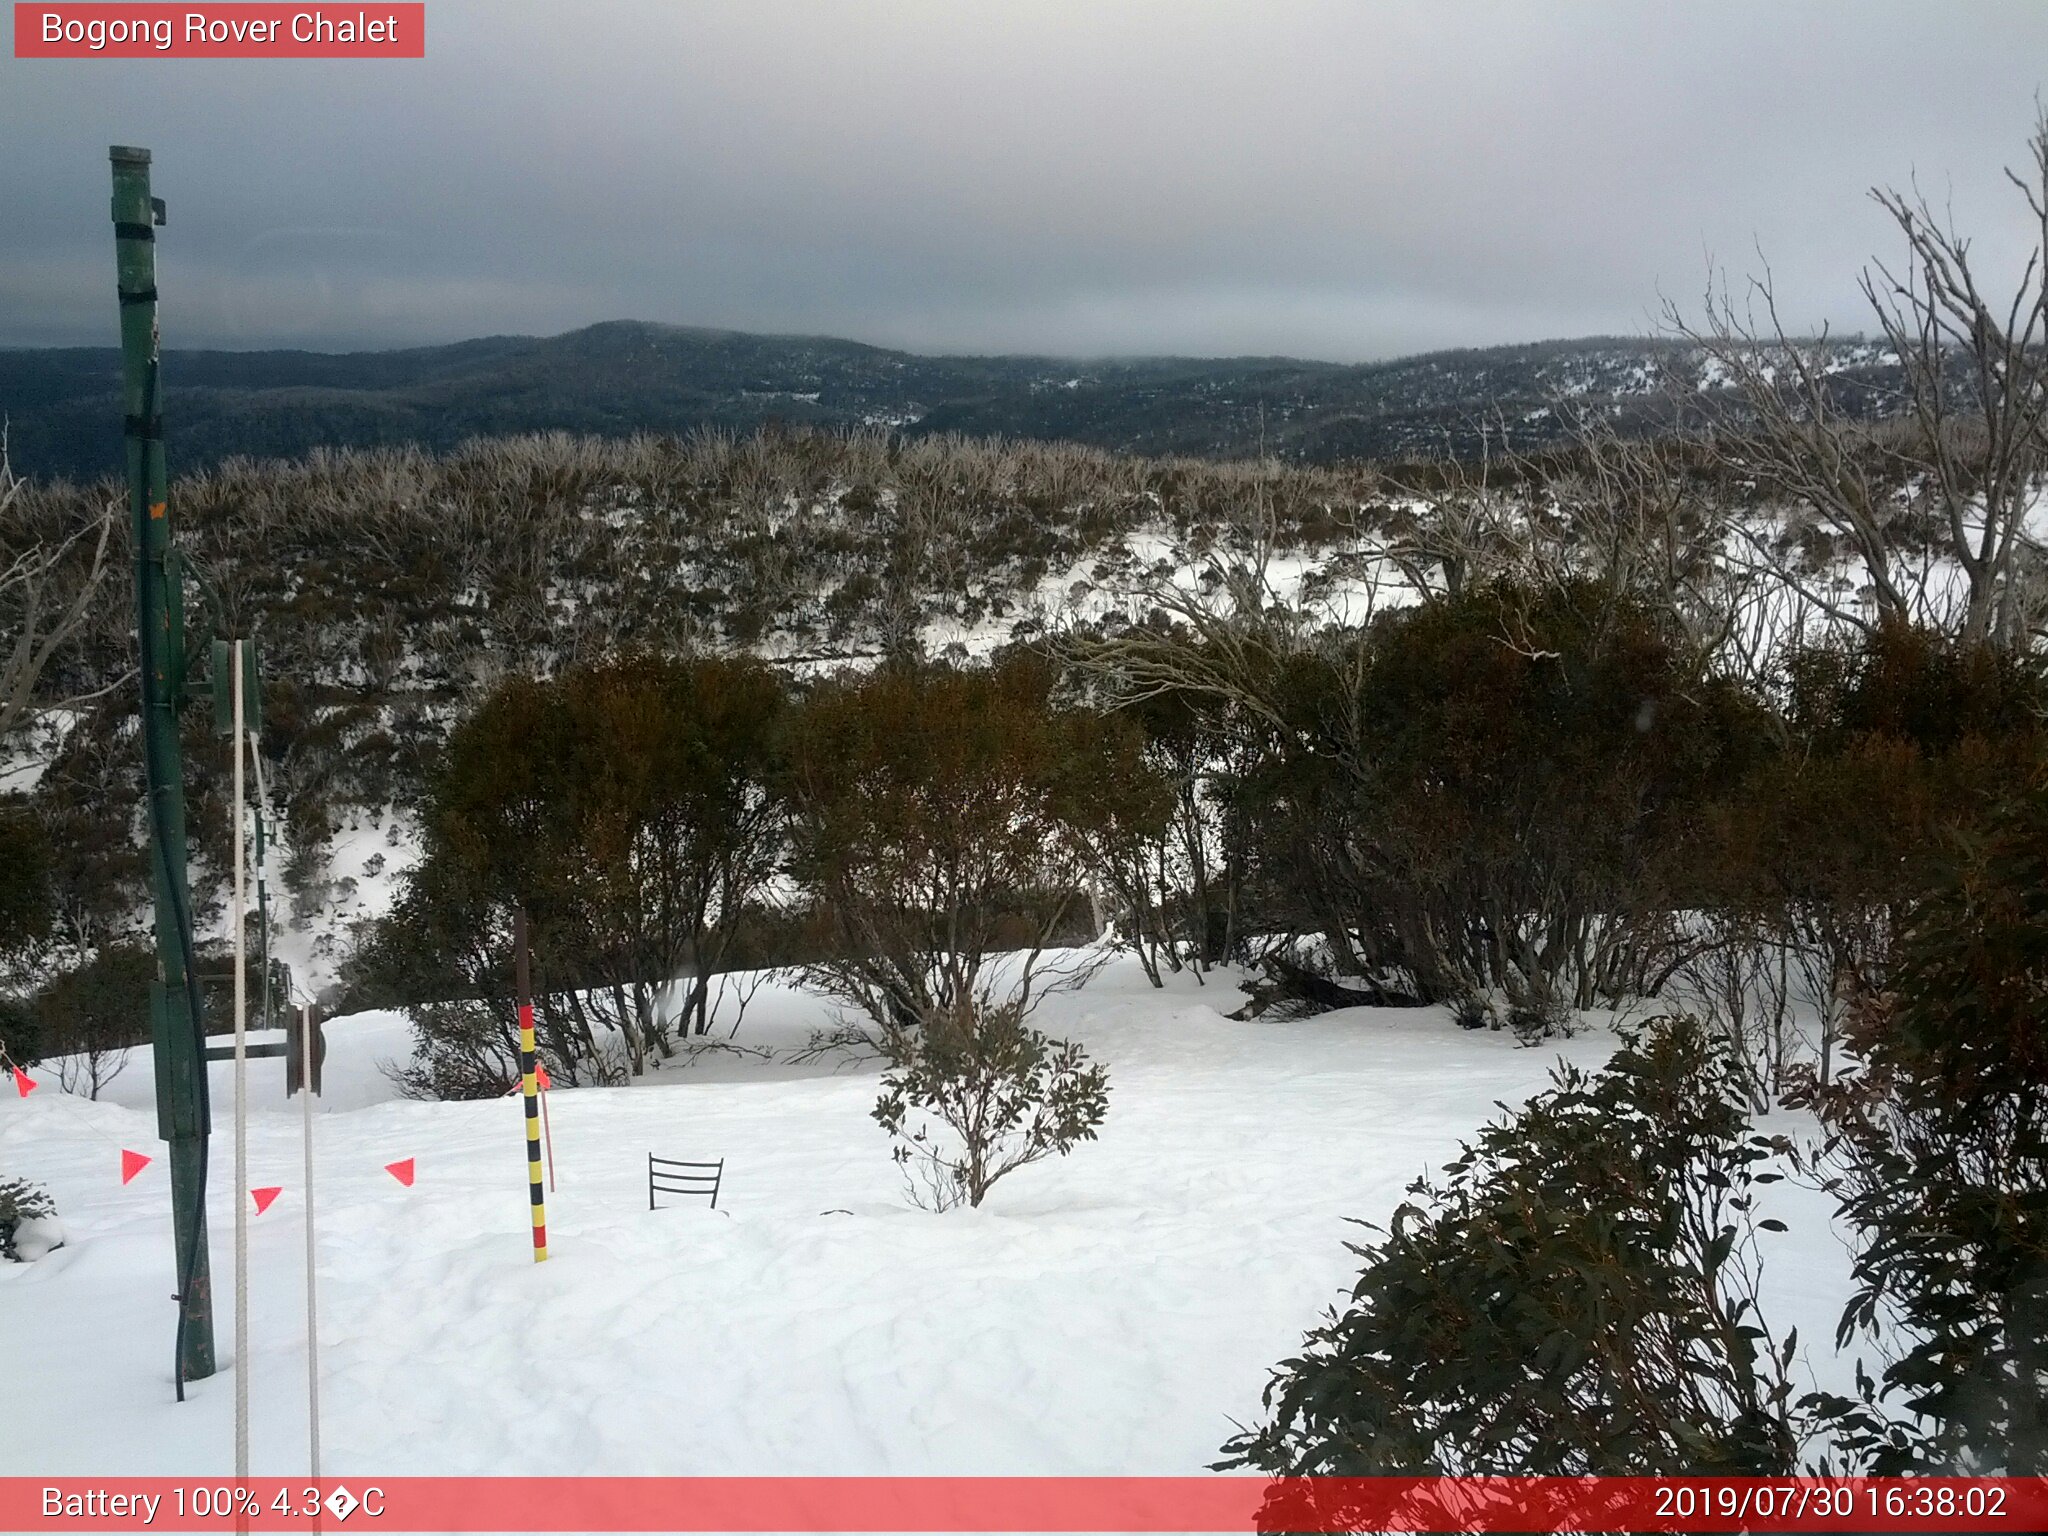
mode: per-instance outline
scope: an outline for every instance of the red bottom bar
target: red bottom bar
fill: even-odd
[[[500,1532],[916,1532],[1438,1532],[2048,1531],[2048,1479],[1450,1478],[1283,1478],[1212,1476],[1144,1478],[803,1477],[379,1478],[280,1479],[0,1478],[0,1530]]]

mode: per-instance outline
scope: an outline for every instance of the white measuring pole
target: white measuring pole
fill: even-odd
[[[248,1211],[246,1100],[247,1067],[245,941],[244,755],[243,641],[231,640],[230,686],[232,691],[233,783],[233,954],[234,958],[235,1240],[235,1476],[245,1480],[250,1474],[249,1434]]]
[[[310,1473],[316,1480],[320,1475],[319,1389],[316,1298],[312,1088],[315,1047],[314,1005],[309,1003],[302,1006],[300,1092],[302,1099],[303,1169],[306,1205],[305,1227],[306,1237],[305,1276],[307,1315],[307,1349]]]

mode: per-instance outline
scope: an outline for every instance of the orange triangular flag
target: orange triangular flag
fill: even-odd
[[[138,1173],[153,1160],[150,1156],[123,1148],[121,1155],[122,1176],[121,1181],[124,1185],[131,1181]]]
[[[257,1214],[262,1215],[281,1192],[281,1186],[254,1188],[250,1192],[255,1202]]]
[[[20,1067],[12,1067],[11,1071],[19,1096],[25,1097],[39,1086],[36,1081],[32,1079]]]
[[[544,1064],[536,1067],[537,1087],[543,1091],[548,1090],[552,1085]]]
[[[385,1165],[387,1171],[404,1186],[412,1187],[415,1176],[415,1159],[409,1158]]]

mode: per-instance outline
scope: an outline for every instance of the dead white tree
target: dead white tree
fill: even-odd
[[[119,686],[120,682],[61,700],[38,699],[38,685],[51,662],[88,621],[106,572],[119,506],[111,503],[70,531],[54,537],[30,526],[24,515],[25,486],[12,470],[6,428],[0,424],[0,741],[49,710],[79,704]]]
[[[1907,252],[1897,269],[1875,262],[1861,283],[1899,376],[1900,430],[1879,430],[1853,410],[1828,336],[1799,341],[1784,328],[1769,271],[1749,282],[1745,303],[1710,285],[1699,324],[1667,304],[1666,325],[1696,345],[1731,389],[1718,442],[1730,467],[1755,476],[1843,542],[1865,568],[1863,603],[1845,602],[1788,542],[1744,522],[1731,525],[1754,561],[1835,619],[1865,628],[1887,618],[1935,623],[1965,643],[2024,645],[2042,618],[2044,549],[2024,525],[2048,472],[2048,115],[2042,114],[2030,141],[2031,168],[2006,174],[2026,202],[2035,241],[2009,299],[1988,296],[1972,260],[1971,242],[1921,194],[1874,188],[1871,195],[1904,235]],[[1961,602],[1949,603],[1923,557],[1930,550],[1961,573]]]
[[[1289,659],[1320,651],[1355,669],[1359,653],[1342,635],[1368,621],[1377,589],[1365,592],[1366,615],[1345,611],[1342,621],[1278,590],[1272,571],[1280,533],[1272,487],[1278,466],[1264,460],[1237,491],[1224,532],[1191,582],[1174,569],[1140,571],[1125,598],[1132,623],[1076,642],[1069,652],[1105,698],[1127,702],[1175,692],[1238,708],[1270,729],[1289,734],[1298,728],[1283,694]]]
[[[1527,548],[1529,489],[1510,480],[1512,454],[1505,449],[1506,431],[1501,431],[1502,457],[1494,452],[1494,429],[1480,427],[1478,457],[1461,459],[1447,453],[1428,473],[1387,473],[1384,489],[1395,509],[1383,555],[1424,603],[1451,596],[1517,567]]]
[[[1891,190],[1872,193],[1908,238],[1909,259],[1897,275],[1879,262],[1863,278],[1863,289],[1904,372],[1906,396],[1925,458],[1920,494],[1943,519],[1951,552],[1967,577],[1967,601],[1958,631],[1961,639],[2009,648],[2025,643],[2037,615],[2038,585],[2020,580],[2019,557],[2030,544],[2025,519],[2048,471],[2048,158],[2048,113],[2041,115],[2029,145],[2033,164],[2027,177],[2008,169],[2006,175],[2028,204],[2035,241],[2010,299],[1992,300],[1982,292],[1970,262],[1970,244],[1916,192],[1911,200]]]
[[[1444,459],[1423,470],[1387,473],[1385,485],[1400,511],[1382,556],[1426,603],[1501,579],[1533,590],[1591,582],[1613,602],[1634,601],[1670,616],[1697,672],[1716,665],[1743,676],[1760,676],[1773,635],[1770,596],[1757,572],[1724,557],[1727,529],[1742,517],[1724,477],[1702,471],[1691,439],[1627,437],[1604,412],[1588,412],[1559,397],[1549,406],[1562,431],[1560,441],[1536,453],[1511,448],[1505,424],[1480,429],[1482,451],[1476,458]]]

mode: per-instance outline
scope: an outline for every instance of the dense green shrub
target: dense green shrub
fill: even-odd
[[[1550,1089],[1468,1145],[1440,1183],[1423,1179],[1374,1242],[1352,1249],[1366,1260],[1349,1308],[1310,1335],[1304,1353],[1283,1363],[1266,1393],[1270,1422],[1229,1442],[1224,1464],[1292,1475],[1639,1475],[1784,1473],[1793,1469],[1804,1427],[1787,1378],[1796,1336],[1774,1341],[1756,1310],[1757,1228],[1751,1202],[1771,1147],[1749,1128],[1737,1069],[1723,1045],[1693,1020],[1671,1017],[1646,1026],[1596,1075],[1560,1066]]]
[[[18,997],[0,997],[0,1051],[4,1051],[7,1060],[19,1067],[26,1068],[41,1060],[44,1053],[41,1024],[30,1000]]]
[[[1278,685],[1295,728],[1281,735],[1250,783],[1255,802],[1272,807],[1259,829],[1269,887],[1308,886],[1308,908],[1346,970],[1387,976],[1433,1000],[1498,990],[1516,1007],[1581,1006],[1643,988],[1669,938],[1682,849],[1714,790],[1745,771],[1765,731],[1762,708],[1733,683],[1703,676],[1666,615],[1593,582],[1532,589],[1499,583],[1384,616],[1348,645],[1296,663]]]
[[[1847,1000],[1857,992],[1887,988],[1897,936],[1911,906],[1952,876],[1960,847],[1983,834],[2000,804],[2048,763],[2048,692],[2038,659],[1959,646],[1932,631],[1887,624],[1870,633],[1794,649],[1782,660],[1769,749],[1720,795],[1684,852],[1681,900],[1700,917],[1698,950],[1680,968],[1679,987],[1694,999],[1720,990],[1725,1024],[1743,1034],[1745,1002],[1727,991],[1741,975],[1767,1014],[1752,1044],[1760,1096],[1782,1093],[1790,1059],[1812,1048],[1823,1081],[1835,1072]],[[1818,1020],[1817,1038],[1793,1050],[1794,1015]]]
[[[1787,730],[1802,747],[1825,754],[1869,736],[1909,742],[1929,755],[1952,751],[1971,738],[1993,741],[2038,737],[2048,705],[2048,684],[2038,659],[2025,652],[1960,644],[1932,629],[1886,621],[1867,633],[1838,637],[1794,650],[1783,661]]]
[[[1865,994],[1851,1014],[1849,1041],[1858,1070],[1815,1093],[1832,1134],[1822,1161],[1861,1240],[1855,1266],[1858,1288],[1841,1321],[1844,1342],[1863,1327],[1900,1342],[1862,1403],[1836,1402],[1848,1439],[1879,1473],[1964,1471],[2029,1476],[2048,1475],[2048,782],[2036,781],[1967,851],[1957,871],[1913,910],[1901,928],[1889,994]],[[1912,1421],[1894,1421],[1884,1405],[1902,1403]]]
[[[1889,916],[1939,883],[1953,864],[1954,834],[1983,824],[2016,784],[2025,782],[2045,758],[2048,685],[2038,661],[2023,655],[1960,648],[1934,631],[1887,624],[1867,635],[1797,648],[1782,663],[1782,714],[1775,727],[1781,748],[1759,760],[1725,804],[1699,878],[1703,898],[1800,904],[1846,917],[1881,909]]]
[[[49,934],[52,927],[51,849],[42,825],[23,807],[0,800],[0,869],[7,873],[0,881],[0,975],[4,968]]]

